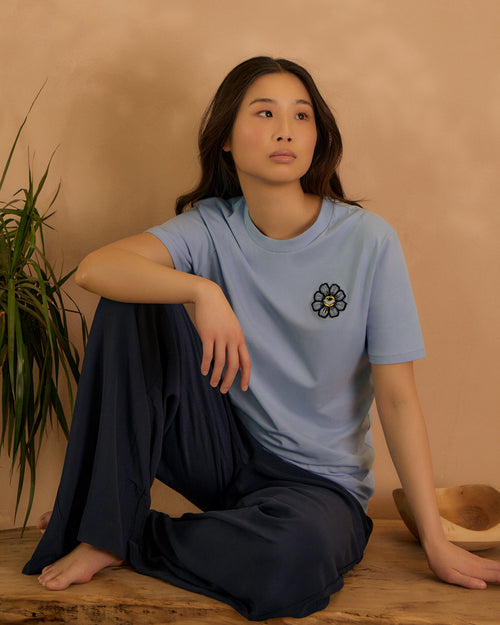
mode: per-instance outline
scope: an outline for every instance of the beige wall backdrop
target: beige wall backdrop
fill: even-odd
[[[48,189],[63,183],[49,241],[50,256],[69,269],[93,248],[172,217],[174,199],[197,179],[196,133],[200,115],[221,79],[233,65],[250,56],[265,54],[292,58],[309,68],[337,116],[346,148],[341,172],[348,194],[365,199],[364,206],[389,221],[399,232],[411,274],[429,356],[416,364],[416,371],[432,444],[437,486],[484,482],[500,488],[498,406],[500,334],[499,243],[500,59],[500,4],[495,0],[127,0],[0,0],[0,164],[5,160],[16,129],[43,81],[48,80],[26,127],[5,191],[14,190],[24,183],[28,145],[39,173],[57,145]],[[52,505],[62,465],[65,443],[63,436],[51,433],[41,454],[33,519]],[[390,491],[399,484],[375,418],[377,492],[370,509],[375,516],[395,515]],[[12,527],[16,486],[10,480],[8,457],[0,457],[0,527]],[[70,290],[90,320],[98,299],[71,284]],[[156,505],[165,494],[155,490]],[[178,499],[168,505],[182,507]]]

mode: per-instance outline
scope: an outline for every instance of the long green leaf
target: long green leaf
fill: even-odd
[[[49,159],[48,163],[44,172],[40,180],[36,191],[33,197],[33,202],[35,205],[42,190],[45,184],[49,171],[53,158],[55,154],[56,150],[54,150]],[[54,198],[53,198],[49,207],[54,203],[55,199],[59,193],[60,185],[59,185]]]
[[[46,80],[36,95],[31,104],[25,117],[18,130],[10,151],[4,168],[0,180],[0,190],[1,190],[11,162],[14,153],[20,136],[25,125],[27,121],[29,114],[37,100],[47,81]]]
[[[10,279],[8,285],[7,316],[7,338],[8,352],[9,374],[11,386],[14,392],[15,386],[15,327],[16,311],[15,284],[12,278]]]
[[[16,370],[15,389],[16,404],[15,407],[15,422],[12,459],[15,460],[22,436],[22,432],[26,426],[26,406],[28,398],[29,388],[29,359],[27,349],[23,339],[23,335],[19,311],[16,306],[15,330],[16,354],[17,366]]]

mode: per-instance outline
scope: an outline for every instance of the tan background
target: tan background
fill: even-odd
[[[232,66],[251,55],[264,54],[293,58],[310,69],[337,116],[346,146],[342,172],[347,191],[395,226],[405,248],[429,356],[417,364],[416,371],[431,438],[438,486],[484,481],[500,488],[498,409],[500,330],[499,248],[500,222],[499,201],[500,91],[500,5],[497,0],[104,0],[0,0],[0,164],[4,161],[16,129],[39,86],[47,79],[46,87],[29,120],[6,189],[15,190],[25,181],[27,145],[35,155],[35,169],[39,172],[57,145],[49,188],[63,182],[53,224],[58,231],[49,237],[50,255],[72,268],[89,250],[162,221],[172,215],[174,198],[193,184],[197,176],[196,131],[201,113],[219,82]],[[63,460],[64,438],[52,434],[40,460],[33,519],[52,504]],[[394,516],[390,490],[399,485],[376,422],[377,474],[378,490],[369,509],[376,516]],[[9,482],[9,459],[0,458],[0,528],[12,527],[15,489]],[[70,290],[91,320],[97,299],[72,285]],[[156,505],[163,493],[156,489]]]

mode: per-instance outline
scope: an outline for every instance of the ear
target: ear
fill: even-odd
[[[232,151],[231,150],[231,143],[229,137],[225,142],[222,147],[223,151],[228,152]]]

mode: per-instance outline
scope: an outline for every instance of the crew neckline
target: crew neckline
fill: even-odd
[[[319,214],[315,222],[309,228],[299,235],[290,239],[274,239],[263,234],[256,226],[250,217],[247,204],[243,196],[242,198],[244,223],[248,234],[255,243],[266,250],[277,252],[287,252],[302,249],[308,245],[324,232],[330,222],[333,215],[333,203],[323,198]]]

